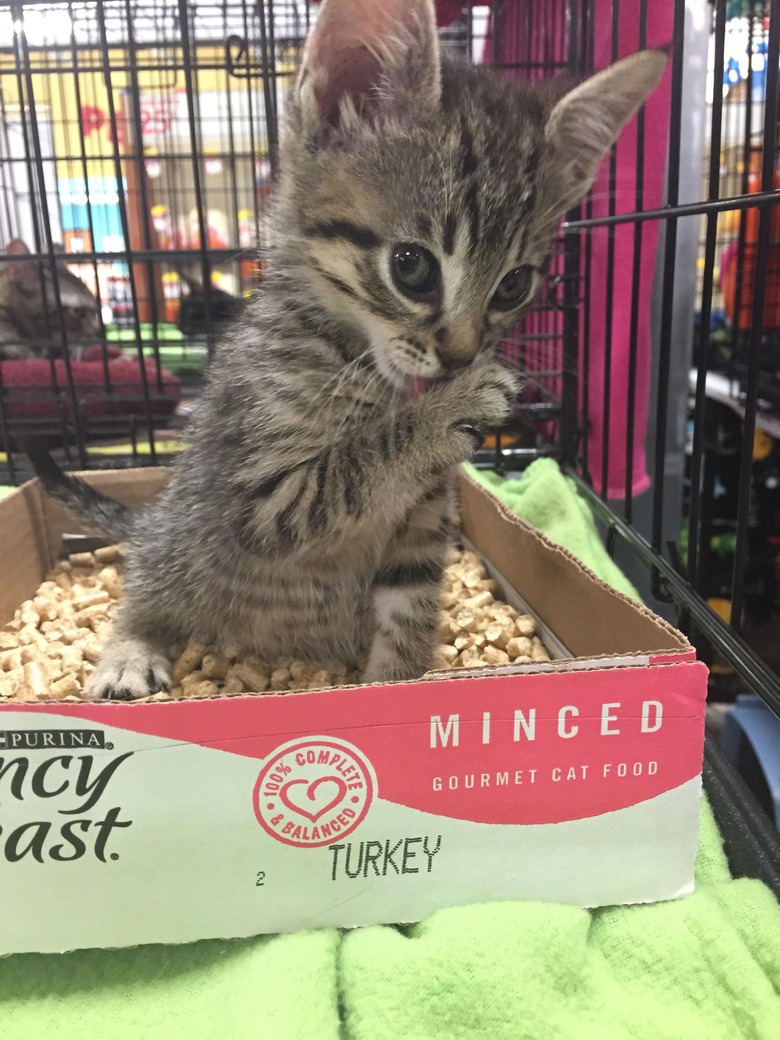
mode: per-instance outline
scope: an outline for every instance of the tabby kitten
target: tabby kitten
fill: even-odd
[[[63,258],[56,261],[56,280],[62,309],[58,309],[51,264],[47,261],[33,262],[15,259],[30,254],[24,242],[16,238],[6,247],[5,255],[12,259],[0,260],[0,360],[23,360],[60,356],[63,348],[62,335],[63,330],[71,357],[77,356],[81,347],[93,344],[100,335],[99,304],[86,285],[69,270]]]
[[[620,128],[657,84],[667,59],[650,50],[623,61],[572,89],[535,91],[439,53],[432,0],[326,0],[309,38],[288,111],[275,220],[277,243],[264,288],[220,345],[192,430],[192,443],[156,504],[132,514],[38,459],[40,475],[54,493],[113,537],[128,537],[132,544],[123,605],[87,693],[94,698],[134,698],[169,688],[168,643],[194,637],[207,644],[231,643],[259,655],[360,662],[366,682],[411,681],[431,667],[443,561],[451,538],[450,491],[457,465],[470,457],[484,430],[503,423],[517,394],[517,378],[495,360],[495,347],[534,294],[544,268],[556,219],[583,195]],[[412,383],[427,380],[427,393],[413,398]]]

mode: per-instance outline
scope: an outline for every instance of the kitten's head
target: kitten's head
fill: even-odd
[[[472,66],[440,54],[432,0],[326,0],[308,40],[288,111],[288,124],[282,143],[280,217],[301,278],[329,310],[346,316],[368,342],[379,368],[397,385],[408,385],[412,377],[438,377],[491,349],[531,301],[539,285],[557,220],[588,191],[600,162],[619,131],[659,81],[667,60],[663,52],[643,51],[576,86],[533,89],[501,77],[489,67]]]
[[[181,331],[188,336],[207,337],[212,340],[227,326],[242,314],[244,307],[244,299],[230,294],[212,284],[208,290],[200,280],[181,271],[180,278],[188,288],[187,294],[182,296],[178,324]]]
[[[62,349],[60,329],[64,327],[69,347],[92,343],[100,334],[99,305],[94,296],[79,278],[69,271],[63,258],[57,259],[55,266],[61,311],[57,305],[57,298],[51,264],[48,260],[36,262],[17,258],[31,255],[24,241],[15,238],[6,248],[5,254],[13,259],[1,262],[0,271],[6,283],[3,303],[22,339],[37,343],[41,354],[48,352],[56,356]]]

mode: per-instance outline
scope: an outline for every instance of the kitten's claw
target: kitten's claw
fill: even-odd
[[[510,415],[520,387],[520,376],[493,361],[466,369],[443,388],[441,394],[446,400],[446,409],[452,430],[465,434],[478,444],[486,430],[501,426]]]
[[[120,639],[109,644],[91,676],[85,695],[89,700],[133,700],[169,690],[171,686],[170,664],[165,656],[142,640],[130,639]]]

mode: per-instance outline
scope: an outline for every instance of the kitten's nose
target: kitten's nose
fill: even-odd
[[[452,323],[443,324],[436,330],[434,337],[436,344],[436,354],[441,365],[449,371],[456,371],[469,366],[480,351],[481,343],[481,331],[478,325],[464,317]]]
[[[473,360],[473,356],[457,354],[437,346],[436,351],[437,357],[442,366],[448,370],[455,371],[469,366]]]

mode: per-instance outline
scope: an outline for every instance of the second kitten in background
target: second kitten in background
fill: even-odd
[[[59,310],[51,262],[47,259],[36,261],[20,259],[31,254],[28,248],[21,239],[13,239],[4,250],[6,258],[0,258],[0,360],[27,360],[62,356],[63,351],[62,332],[64,331],[70,357],[77,358],[83,349],[93,345],[101,336],[99,301],[81,280],[68,269],[64,255],[56,261],[56,284],[59,290]]]

